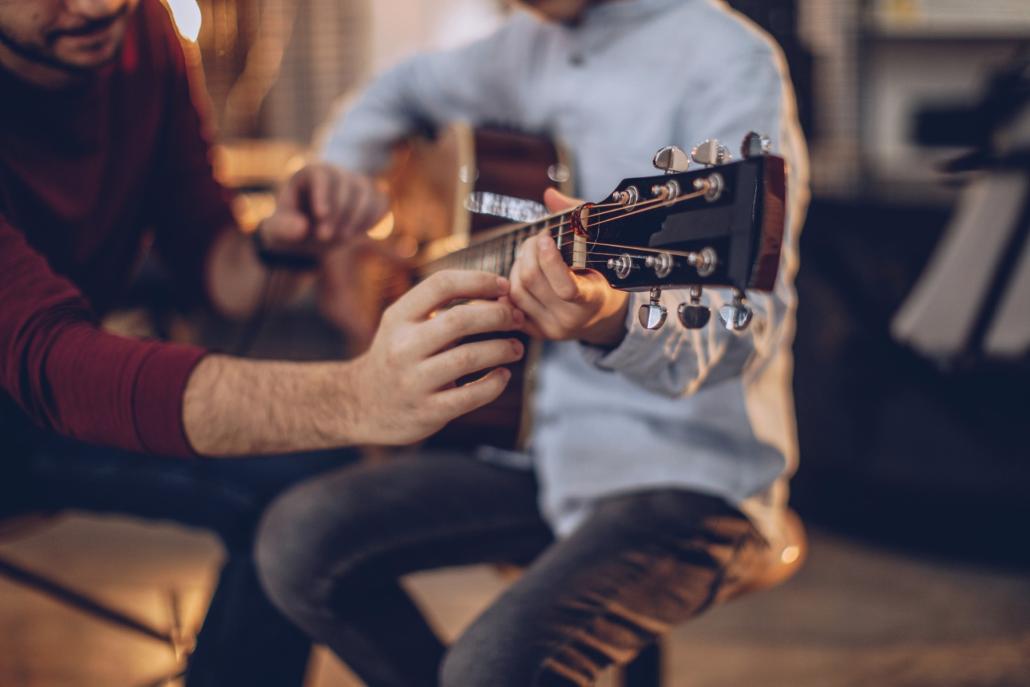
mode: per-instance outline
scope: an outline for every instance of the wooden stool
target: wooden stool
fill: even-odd
[[[801,520],[794,511],[787,509],[784,515],[785,540],[778,548],[769,552],[768,562],[759,575],[732,588],[728,594],[720,598],[721,602],[729,601],[749,593],[770,589],[785,582],[800,570],[807,556],[807,536]],[[621,681],[622,687],[661,687],[663,670],[663,652],[660,640],[642,650],[635,659],[622,668]]]
[[[184,633],[179,620],[177,600],[172,599],[173,627],[168,631],[162,631],[137,618],[99,602],[82,592],[73,589],[37,571],[33,570],[0,555],[0,576],[14,583],[38,592],[98,620],[113,624],[135,633],[158,641],[171,647],[178,662],[183,666],[193,647],[193,637]],[[52,524],[56,517],[50,514],[28,514],[0,520],[0,541],[18,538],[38,529]],[[181,676],[186,672],[184,668],[152,684],[161,685]]]
[[[770,589],[785,582],[800,570],[807,556],[807,536],[801,520],[793,510],[786,509],[784,516],[784,542],[775,549],[769,551],[768,557],[759,574],[729,589],[728,593],[718,598],[718,602],[726,602],[749,593]],[[663,652],[661,639],[645,647],[631,662],[621,667],[617,682],[623,687],[661,687],[663,680]],[[519,567],[499,564],[496,569],[506,578],[513,579],[519,575]]]

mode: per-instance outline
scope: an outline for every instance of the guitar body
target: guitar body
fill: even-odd
[[[545,138],[498,129],[475,129],[465,124],[453,124],[439,131],[434,138],[416,137],[398,147],[386,178],[391,190],[393,225],[389,238],[402,254],[419,259],[430,259],[465,248],[478,234],[510,222],[505,218],[469,212],[465,201],[474,193],[489,193],[541,202],[545,188],[557,186],[568,191],[568,168],[558,147]],[[528,430],[528,405],[524,402],[532,386],[532,369],[539,347],[527,341],[527,354],[523,361],[512,367],[512,379],[502,396],[494,402],[451,423],[428,441],[427,445],[435,447],[464,448],[486,445],[509,449],[518,449]]]

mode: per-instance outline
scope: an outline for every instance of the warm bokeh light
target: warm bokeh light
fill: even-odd
[[[199,36],[202,20],[202,13],[196,0],[167,0],[177,29],[180,34],[184,39],[195,42]]]
[[[784,547],[781,553],[781,561],[785,564],[789,564],[797,561],[801,554],[801,549],[797,546],[792,545]]]
[[[371,238],[377,240],[382,240],[388,238],[392,233],[394,229],[394,216],[392,212],[388,212],[383,218],[367,231],[367,235]]]

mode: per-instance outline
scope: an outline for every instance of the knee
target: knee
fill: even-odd
[[[374,577],[378,553],[383,550],[381,534],[381,514],[389,505],[376,497],[376,490],[361,471],[345,469],[298,484],[280,495],[266,510],[258,527],[254,549],[254,554],[259,578],[270,600],[288,616],[303,626],[306,619],[321,618],[329,604],[360,601],[362,591]]]
[[[464,636],[449,648],[440,667],[439,687],[485,687],[499,684],[496,680],[492,680],[486,673],[488,663],[495,663],[498,657],[491,647],[478,640],[470,640],[468,636]]]
[[[274,604],[284,611],[295,606],[294,599],[305,587],[300,583],[307,566],[302,562],[305,552],[298,547],[297,536],[298,519],[304,515],[302,505],[287,491],[272,502],[258,526],[258,532],[254,540],[254,561],[258,568],[258,576],[266,592]]]
[[[259,579],[269,599],[290,618],[303,625],[304,618],[323,609],[329,602],[338,578],[346,572],[346,565],[338,563],[348,556],[346,530],[349,523],[330,502],[327,492],[317,479],[303,483],[283,493],[268,506],[259,524],[254,545],[254,555]]]
[[[439,679],[439,687],[523,687],[537,685],[541,666],[539,652],[534,650],[534,642],[528,637],[517,637],[521,633],[514,627],[505,628],[491,623],[484,623],[482,616],[449,649],[441,665]]]

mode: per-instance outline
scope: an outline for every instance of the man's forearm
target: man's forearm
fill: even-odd
[[[350,377],[350,362],[299,363],[295,362],[247,360],[220,355],[209,355],[198,364],[188,381],[183,404],[184,427],[190,444],[202,456],[235,456],[322,449],[354,444],[362,440],[356,431],[361,423],[357,415],[360,407],[353,395],[353,383]]]
[[[234,227],[223,232],[211,250],[208,266],[209,292],[213,304],[220,313],[232,319],[245,319],[253,314],[259,307],[268,271],[258,258],[250,238]],[[276,291],[279,300],[290,301],[313,280],[311,274],[284,272],[281,277],[277,277]]]
[[[343,362],[304,363],[248,360],[210,354],[192,369],[183,397],[183,428],[193,450],[203,455],[224,456],[312,450],[358,444],[401,445],[421,441],[453,419],[496,399],[512,376],[505,366],[521,358],[524,350],[518,339],[465,340],[485,333],[517,331],[524,323],[524,317],[507,299],[511,286],[506,279],[480,271],[442,271],[430,276],[384,311],[378,332],[368,350],[358,358]],[[458,387],[455,381],[480,372],[486,373],[475,381]],[[457,301],[466,301],[437,315],[441,308]]]

